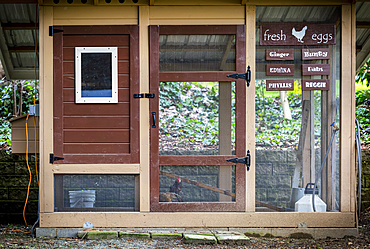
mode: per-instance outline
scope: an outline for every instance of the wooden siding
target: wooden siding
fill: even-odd
[[[132,62],[130,55],[130,34],[126,34],[116,27],[86,26],[72,27],[60,27],[64,32],[55,35],[54,47],[56,54],[54,61],[55,68],[54,85],[54,95],[56,99],[54,106],[55,150],[55,155],[64,157],[63,163],[99,163],[128,163],[137,162],[138,147],[132,154],[133,136],[137,137],[137,129],[131,129],[133,124],[138,125],[138,120],[133,119],[131,113],[137,113],[137,100],[131,101],[133,90],[130,83],[134,83],[134,89],[138,86],[137,82],[133,82],[130,74],[133,67],[129,66]],[[75,104],[75,58],[74,51],[75,47],[118,47],[118,104]],[[135,159],[130,157],[135,154]],[[134,141],[135,147],[138,142]],[[133,135],[132,131],[136,131]]]
[[[237,24],[241,25],[245,24],[245,8],[242,6],[175,6],[151,6],[149,14],[150,24],[153,25],[218,25],[222,23],[222,25],[233,25]]]
[[[55,213],[45,213],[40,220],[43,224],[43,227],[73,227],[80,228],[82,223],[89,219],[96,227],[115,227],[119,228],[124,227],[146,228],[150,227],[167,228],[179,227],[198,228],[221,228],[225,227],[230,229],[239,227],[241,228],[256,227],[260,228],[264,227],[275,228],[296,228],[296,232],[300,232],[302,228],[297,228],[297,224],[305,222],[308,228],[325,228],[332,227],[336,229],[343,228],[354,228],[356,220],[354,213],[328,212],[317,213],[287,212],[259,212],[255,213],[239,212],[218,212],[214,213],[204,212],[193,213],[189,212],[167,212],[161,213],[131,212],[127,213],[121,212],[110,213],[104,212],[98,212],[68,213],[57,212]]]
[[[10,120],[12,128],[11,127],[12,133],[12,154],[26,154],[27,141],[26,136],[26,115]],[[37,143],[36,145],[37,149],[37,153],[39,153],[39,119],[40,118],[36,117],[36,121],[34,116],[30,116],[27,123],[28,129],[28,154],[35,154],[35,122],[36,124]]]
[[[91,24],[100,25],[136,25],[138,16],[138,6],[131,6],[122,8],[115,6],[75,6],[71,5],[65,6],[56,5],[54,8],[54,25],[93,25]]]

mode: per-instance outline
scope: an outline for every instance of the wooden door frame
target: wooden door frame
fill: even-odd
[[[245,80],[237,80],[226,77],[228,74],[239,73],[244,73],[246,68],[245,51],[246,45],[245,43],[246,29],[245,25],[226,25],[222,26],[210,25],[184,25],[178,26],[165,25],[161,26],[149,26],[150,40],[150,92],[155,94],[156,98],[150,101],[150,112],[154,112],[159,113],[159,92],[158,87],[160,81],[209,81],[228,82],[235,81],[237,90],[236,103],[237,113],[246,113],[246,95]],[[159,34],[170,34],[174,35],[197,34],[201,35],[214,34],[218,34],[222,35],[229,34],[236,35],[236,70],[227,72],[159,72]],[[159,202],[159,165],[174,165],[173,156],[163,156],[159,157],[159,128],[151,128],[150,133],[150,142],[151,146],[150,159],[150,174],[151,178],[150,187],[150,195],[151,211],[158,212],[170,212],[193,211],[201,212],[214,211],[245,211],[246,201],[246,174],[245,165],[241,164],[236,164],[236,195],[235,202],[180,202],[176,203],[172,202]],[[241,134],[236,136],[236,157],[245,157],[246,149],[246,136],[245,131],[246,125],[246,121],[245,117],[235,117],[238,121],[236,124],[236,134]],[[207,160],[197,165],[234,165],[225,161],[231,156],[207,156]],[[194,165],[194,160],[200,156],[181,156],[181,165]]]
[[[61,164],[66,163],[100,164],[133,163],[139,163],[139,101],[133,97],[133,93],[138,93],[139,89],[139,45],[138,41],[139,29],[138,25],[85,25],[81,26],[54,26],[55,29],[63,30],[61,32],[53,34],[53,49],[54,53],[53,62],[54,66],[53,71],[54,76],[53,81],[53,88],[54,104],[53,108],[54,116],[53,126],[54,130],[54,155],[63,157],[63,94],[63,35],[129,35],[129,39],[130,59],[129,63],[130,73],[130,130],[130,153],[110,156],[94,155],[72,155],[72,157],[77,158],[78,162],[73,162],[67,157],[63,160],[57,162]]]

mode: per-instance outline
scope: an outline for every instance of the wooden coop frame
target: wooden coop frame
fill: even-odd
[[[251,154],[251,170],[245,173],[245,187],[244,210],[231,212],[202,212],[198,211],[194,212],[152,212],[151,207],[151,176],[150,131],[151,110],[149,97],[141,99],[138,109],[139,127],[138,145],[139,153],[137,161],[106,164],[96,163],[50,163],[50,154],[54,152],[54,111],[51,103],[55,103],[53,80],[57,69],[53,67],[53,37],[49,35],[49,27],[55,26],[112,25],[132,25],[138,27],[138,89],[140,93],[150,93],[150,78],[152,74],[150,66],[150,26],[165,25],[245,25],[245,65],[252,68],[251,82],[255,81],[253,70],[256,65],[256,6],[292,5],[292,1],[283,0],[277,1],[264,0],[238,1],[234,0],[208,1],[179,1],[153,0],[122,4],[115,0],[110,4],[100,0],[88,1],[86,5],[79,3],[69,4],[63,0],[58,5],[49,0],[39,1],[40,7],[40,52],[40,168],[40,227],[46,228],[57,227],[80,227],[88,220],[96,227],[218,227],[251,228],[259,227],[268,228],[295,228],[303,222],[310,228],[336,228],[355,229],[356,219],[356,179],[354,126],[355,114],[354,80],[356,64],[355,55],[355,4],[351,1],[340,0],[312,1],[296,1],[293,5],[322,6],[340,6],[341,14],[341,59],[340,118],[340,138],[340,183],[339,212],[313,213],[281,212],[255,212],[256,199],[254,191],[255,187],[255,147],[254,138],[255,126],[254,119],[245,118],[245,145]],[[133,212],[56,212],[54,205],[54,175],[73,175],[74,174],[116,174],[135,175],[138,192],[137,197],[138,210]],[[255,87],[252,83],[245,93],[246,105],[246,117],[254,117],[255,107]],[[183,178],[183,181],[206,188],[207,186]],[[219,187],[211,190],[220,193]],[[309,167],[304,174],[310,175]],[[172,178],[179,177],[175,175],[167,175]],[[309,99],[310,95],[303,98]]]

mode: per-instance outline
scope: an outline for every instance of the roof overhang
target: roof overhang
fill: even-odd
[[[37,4],[43,4],[44,0],[2,0],[0,6],[0,57],[7,79],[35,79],[35,62],[36,64],[36,75],[38,75],[38,53],[35,53],[35,42],[38,35],[38,27],[36,11],[37,9]],[[356,69],[359,70],[370,57],[370,0],[356,2]],[[240,4],[245,4],[245,1],[241,1]],[[155,2],[152,0],[149,3]]]
[[[38,52],[34,50],[36,49],[38,44],[38,22],[37,14],[38,8],[37,1],[33,0],[13,0],[15,1],[2,0],[0,6],[0,58],[7,80],[28,80],[38,78]]]
[[[368,60],[370,56],[370,1],[356,2],[356,71],[358,72],[359,70]]]

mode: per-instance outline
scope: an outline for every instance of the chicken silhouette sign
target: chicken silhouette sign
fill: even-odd
[[[260,45],[334,45],[336,42],[336,28],[335,24],[264,24],[260,26]]]

